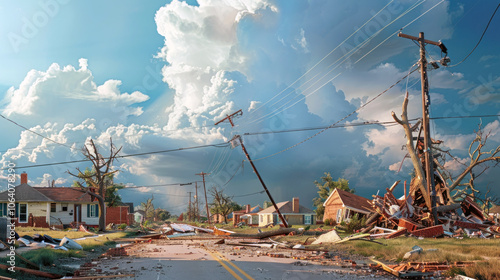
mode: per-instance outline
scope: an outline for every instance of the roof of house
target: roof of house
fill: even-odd
[[[252,208],[251,208],[249,213],[257,213],[261,211],[262,210],[264,210],[259,206],[261,205],[257,205],[255,206]]]
[[[136,213],[141,215],[144,216],[146,215],[146,212],[143,210],[135,210],[134,215]]]
[[[293,213],[292,206],[292,201],[284,201],[286,202],[281,202],[276,204],[278,208],[282,214],[288,214]],[[316,214],[315,212],[299,204],[299,213],[302,214]],[[265,214],[276,213],[274,206],[271,206],[267,208],[257,213],[261,214]]]
[[[15,187],[15,200],[19,202],[50,202],[53,200],[50,198],[38,191],[34,188],[27,184],[21,184]],[[0,201],[8,201],[9,199],[9,194],[8,190],[5,191],[1,193],[0,194]]]
[[[325,201],[323,205],[326,206],[329,200],[333,199],[333,198],[337,193],[341,200],[344,205],[344,206],[361,210],[366,211],[372,211],[372,206],[369,200],[365,198],[346,191],[335,188],[329,196]]]
[[[500,213],[500,205],[497,205],[493,206],[493,207],[489,209],[489,213]]]
[[[15,187],[15,200],[18,202],[75,202],[88,203],[92,202],[91,196],[76,188],[62,187],[32,187],[29,185],[24,183]],[[9,201],[8,190],[0,193],[0,201]]]
[[[77,188],[67,187],[35,187],[33,188],[52,200],[58,202],[79,202],[88,203],[92,202],[92,197],[88,194],[81,190]]]

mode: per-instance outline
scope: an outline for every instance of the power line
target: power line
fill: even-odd
[[[63,143],[58,142],[41,134],[26,127],[18,123],[13,120],[8,118],[1,114],[0,113],[0,117],[14,124],[19,127],[23,128],[23,129],[41,137],[56,144],[67,147],[71,149],[72,147]]]
[[[491,22],[500,6],[500,3],[499,3],[496,8],[489,20],[479,40],[475,46],[469,53],[466,57],[456,64],[447,67],[454,67],[460,64],[466,60],[475,50],[478,47],[482,40],[485,34],[488,29]]]
[[[254,195],[259,194],[261,194],[265,192],[264,190],[261,191],[253,193],[245,194],[244,195],[232,196],[233,198],[236,197],[242,197]]]
[[[289,147],[283,150],[278,152],[252,161],[256,161],[272,157],[279,154],[289,150],[300,145],[309,140],[315,137],[338,124],[362,109],[378,98],[398,84],[402,81],[408,76],[419,69],[418,67],[410,72],[388,88],[377,95],[362,105],[352,112],[336,122],[320,131],[313,135],[296,144]]]
[[[417,7],[422,4],[425,0],[414,4],[403,13],[401,14],[395,19],[361,43],[345,54],[327,67],[328,68],[332,67],[335,64],[342,59],[343,59],[340,63],[330,70],[311,85],[304,90],[304,92],[310,89],[314,85],[319,82],[324,78],[331,72],[339,67],[359,50],[365,46],[375,37],[379,34],[386,28]],[[281,107],[282,108],[292,101],[295,97],[289,100],[271,112],[257,119],[250,122],[251,124],[255,123],[259,123],[265,119],[272,117],[292,107],[309,96],[315,93],[323,87],[342,74],[343,73],[338,74],[321,85],[308,94],[302,93],[303,97],[298,100],[280,111]],[[375,47],[362,57],[355,62],[355,64],[361,60],[378,47],[385,42],[390,38],[411,24],[431,10],[444,1],[444,0],[435,5],[405,26],[394,33],[390,35],[383,41]],[[319,75],[319,73],[304,83],[304,85],[311,81]],[[285,98],[293,92],[290,93],[273,104],[274,105]],[[303,77],[302,75],[299,79]],[[281,91],[278,95],[282,93]],[[301,85],[299,88],[303,86]]]
[[[114,157],[116,158],[123,158],[139,156],[155,154],[172,152],[203,148],[210,147],[222,147],[230,145],[227,143],[220,143],[218,144],[213,144],[196,146],[188,147],[173,149],[156,151],[140,153],[125,155],[119,156]],[[17,166],[13,168],[16,169],[20,169],[25,168],[23,169],[29,168],[40,167],[56,165],[68,164],[86,162],[89,160],[87,159],[83,159],[81,160],[77,160],[61,162],[50,163],[30,165],[28,166]],[[1,170],[5,170],[8,168],[2,168]]]
[[[254,132],[244,133],[243,135],[247,136],[267,134],[273,134],[293,132],[297,132],[315,130],[326,129],[331,128],[352,127],[372,125],[392,126],[398,123],[394,121],[386,121],[382,122],[378,121],[368,121],[366,122],[355,123],[343,124],[337,124],[333,126],[324,127],[316,127],[300,128],[284,130],[274,131],[270,131]],[[430,120],[448,119],[469,118],[481,118],[496,117],[500,117],[500,114],[487,115],[465,116],[458,116],[436,117],[429,117]],[[418,117],[413,119],[409,119],[409,121],[415,121],[419,119]]]
[[[298,78],[292,83],[280,92],[251,112],[250,114],[254,114],[257,111],[263,107],[268,103],[277,97],[290,88],[315,68],[329,56],[342,45],[345,43],[366,25],[370,22],[381,12],[393,2],[395,0],[391,0],[390,2],[375,14],[368,20],[350,35],[340,43],[337,46],[321,59],[301,76]]]

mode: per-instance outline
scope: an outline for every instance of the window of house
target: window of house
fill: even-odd
[[[51,203],[50,207],[51,205],[51,210],[50,211],[51,213],[55,213],[56,211],[56,203]]]
[[[87,217],[98,217],[98,204],[90,204],[92,205],[88,205],[87,210]]]
[[[263,221],[263,215],[259,215],[260,222],[262,223]]]
[[[6,210],[7,203],[0,203],[0,217],[8,216],[7,215],[7,208]]]
[[[337,223],[340,223],[341,222],[342,214],[342,209],[338,209],[336,219]]]
[[[61,206],[61,211],[65,211],[64,212],[68,211],[68,203],[62,203]]]
[[[19,222],[21,223],[25,223],[27,222],[28,214],[28,205],[25,203],[19,203]]]
[[[304,224],[309,225],[311,224],[311,215],[304,215]]]

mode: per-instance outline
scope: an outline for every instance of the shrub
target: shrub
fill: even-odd
[[[118,229],[123,230],[127,227],[127,224],[123,223],[119,225],[118,228]]]
[[[366,223],[366,218],[364,217],[360,219],[357,213],[355,216],[354,214],[347,225],[346,223],[346,231],[352,233],[356,232],[356,231],[365,227]]]

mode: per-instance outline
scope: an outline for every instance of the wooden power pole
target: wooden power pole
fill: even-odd
[[[428,80],[427,73],[427,65],[425,45],[428,44],[439,46],[443,53],[447,53],[446,47],[440,42],[431,41],[424,38],[424,33],[420,32],[418,37],[408,35],[401,33],[398,34],[399,37],[405,38],[417,41],[419,42],[420,50],[420,65],[421,79],[422,101],[422,117],[424,140],[424,149],[425,169],[427,185],[427,190],[431,198],[431,209],[435,224],[439,223],[437,215],[436,202],[436,196],[433,165],[433,159],[431,141],[429,123],[429,111],[430,101]]]
[[[206,173],[202,172],[194,175],[198,175],[202,176],[203,180],[204,193],[205,197],[206,207],[208,223],[211,224],[210,217],[210,213],[208,203],[206,191],[205,180],[205,175],[209,175],[211,173]]]
[[[290,227],[289,226],[286,220],[285,220],[278,207],[265,184],[249,155],[244,145],[240,135],[235,135],[231,141],[230,142],[234,141],[238,139],[244,153],[252,167],[259,180],[267,194],[280,218],[286,228]],[[219,121],[214,124],[216,125],[222,122],[227,119],[230,123],[233,128],[234,124],[231,119],[235,116],[238,115],[242,115],[242,110],[240,110],[230,115],[226,115],[226,117]]]
[[[188,220],[191,221],[192,221],[192,210],[191,197],[191,193],[193,192],[187,192],[189,193],[189,197],[188,212]]]
[[[195,182],[195,196],[196,210],[195,214],[198,216],[196,217],[198,222],[200,222],[199,205],[198,195],[197,188],[198,190],[197,182]]]

